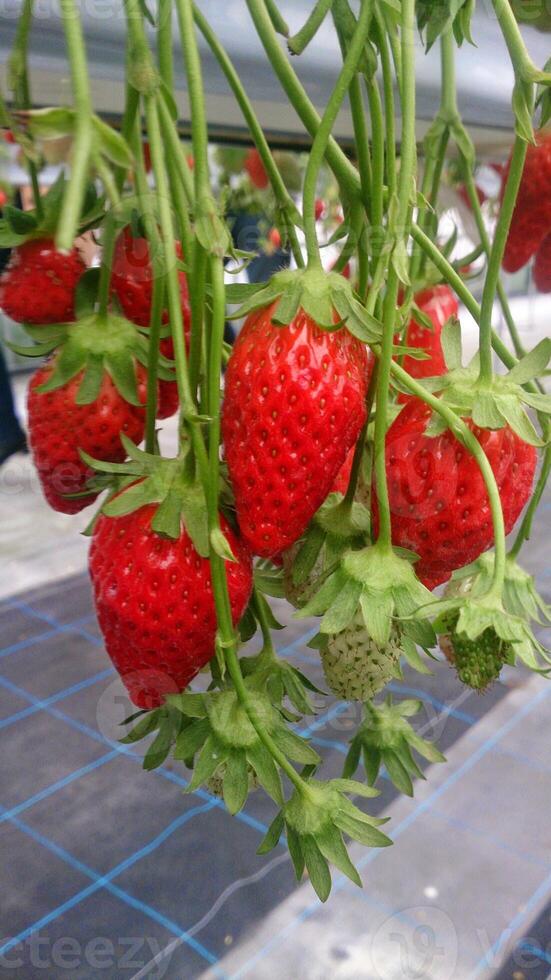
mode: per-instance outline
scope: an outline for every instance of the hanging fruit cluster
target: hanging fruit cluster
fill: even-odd
[[[538,288],[551,289],[551,159],[549,74],[531,63],[510,4],[494,1],[496,16],[514,63],[516,136],[504,179],[497,227],[490,241],[474,177],[475,151],[457,109],[454,48],[471,40],[472,0],[437,5],[425,0],[375,4],[362,0],[356,15],[347,0],[319,0],[303,28],[291,37],[273,0],[243,0],[267,57],[312,140],[299,207],[232,63],[202,12],[191,0],[160,0],[155,18],[141,0],[125,0],[128,57],[127,102],[119,133],[93,113],[81,23],[72,0],[60,0],[73,85],[74,106],[33,111],[27,65],[33,0],[26,0],[9,67],[13,98],[0,121],[21,146],[35,191],[34,212],[5,207],[0,240],[14,251],[0,282],[0,306],[23,325],[34,344],[18,352],[44,359],[29,384],[30,445],[45,497],[54,509],[73,515],[105,494],[91,526],[90,574],[104,643],[137,708],[126,741],[155,735],[145,765],[161,765],[170,753],[192,770],[190,790],[206,784],[235,814],[259,785],[278,809],[260,852],[267,852],[285,834],[298,877],[306,870],[322,900],[330,894],[330,863],[360,884],[342,836],[375,848],[391,842],[354,798],[373,797],[382,762],[399,789],[410,794],[419,769],[411,750],[431,762],[444,761],[435,747],[418,736],[408,720],[420,707],[415,701],[374,701],[406,663],[425,674],[437,641],[463,683],[484,691],[506,664],[548,669],[551,657],[533,633],[532,623],[551,620],[530,576],[516,563],[549,476],[549,399],[540,383],[551,354],[550,340],[523,351],[500,277],[534,259]],[[261,284],[232,285],[223,269],[228,256],[246,264],[253,256],[234,247],[223,207],[212,191],[198,32],[215,56],[240,107],[255,146],[240,161],[256,190],[271,187],[277,243],[292,253],[295,265]],[[364,720],[353,735],[342,778],[324,779],[323,761],[293,725],[313,710],[313,683],[275,651],[270,595],[287,596],[299,617],[318,617],[318,632],[310,645],[319,652],[328,686],[337,697],[364,703]],[[440,243],[437,210],[438,192],[448,148],[453,146],[464,191],[481,236],[474,258],[484,257],[484,287],[480,306],[462,274],[474,257],[451,259],[454,242]],[[277,35],[299,57],[328,16],[342,50],[342,66],[322,119],[311,104]],[[424,176],[417,187],[415,77],[417,28],[428,47],[439,43],[442,57],[441,105],[424,141]],[[340,189],[343,219],[332,239],[342,250],[332,272],[323,270],[317,231],[327,205],[318,198],[320,168],[325,160]],[[179,140],[172,54],[172,7],[178,24],[193,125],[192,161]],[[36,165],[44,143],[61,137],[71,144],[71,171],[40,198]],[[346,96],[354,123],[357,166],[349,161],[331,134]],[[160,455],[156,424],[179,410],[179,449],[175,459]],[[459,301],[479,324],[479,352],[463,364]],[[91,230],[101,244],[101,267],[85,269],[76,239]],[[510,327],[514,355],[491,329],[496,296]],[[228,306],[245,323],[230,354],[223,340]],[[212,680],[203,694],[188,687],[205,666]],[[240,657],[240,646],[259,635],[260,653]],[[515,542],[508,552],[505,539],[526,508]],[[155,50],[145,29],[146,15],[157,31]],[[396,148],[396,116],[401,118],[400,160]],[[494,351],[507,371],[494,372]]]

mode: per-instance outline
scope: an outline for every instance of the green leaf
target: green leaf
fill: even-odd
[[[389,643],[392,627],[392,618],[394,611],[394,604],[392,596],[389,592],[379,592],[375,593],[366,588],[361,592],[360,605],[367,631],[377,645],[383,647]]]
[[[408,636],[402,636],[401,645],[402,652],[409,666],[418,672],[425,675],[431,675],[432,672],[419,653],[415,644]]]
[[[311,835],[301,835],[301,844],[307,870],[313,887],[321,901],[325,902],[329,896],[331,889],[331,877],[327,862],[316,842],[315,838]]]
[[[103,512],[106,516],[113,517],[125,516],[133,512],[143,506],[151,502],[151,493],[147,485],[147,481],[142,481],[132,485],[122,493],[107,502],[103,508]]]
[[[165,717],[161,724],[159,731],[156,737],[149,748],[143,760],[143,770],[150,771],[157,768],[163,764],[169,753],[173,739],[173,732],[171,718]]]
[[[355,580],[349,579],[334,600],[326,613],[323,617],[320,624],[320,632],[327,634],[338,633],[345,629],[350,623],[354,617],[357,611],[359,598],[362,592],[362,584]]]
[[[507,380],[517,384],[522,385],[542,375],[546,369],[551,358],[551,339],[545,337],[511,369],[507,375]]]
[[[188,691],[173,695],[168,695],[166,699],[168,704],[180,711],[187,717],[201,719],[206,717],[205,695]]]
[[[394,785],[404,794],[411,797],[413,796],[413,787],[411,779],[406,769],[394,752],[388,749],[383,749],[382,754],[383,763]]]
[[[282,725],[273,732],[273,737],[275,742],[288,758],[294,761],[305,765],[310,764],[318,765],[321,761],[319,756],[304,739],[289,730]]]
[[[165,536],[174,540],[179,540],[181,533],[181,496],[179,491],[174,488],[170,488],[163,499],[160,502],[151,522],[151,527],[157,534]]]
[[[226,537],[220,528],[214,528],[210,534],[210,543],[213,550],[219,557],[226,561],[237,562],[236,558],[232,551],[228,541]]]
[[[207,719],[202,718],[194,721],[181,731],[178,735],[176,739],[174,758],[178,760],[187,760],[192,759],[204,743],[210,731],[210,726]]]
[[[294,320],[300,309],[302,296],[302,283],[300,278],[292,281],[281,297],[272,316],[272,322],[278,325],[288,325]]]
[[[249,790],[249,779],[247,763],[244,751],[236,751],[230,753],[226,761],[226,770],[223,782],[223,793],[224,801],[229,812],[234,815],[242,809],[247,799]]]
[[[351,861],[339,830],[334,825],[330,825],[320,833],[317,833],[315,839],[317,845],[323,856],[355,884],[362,888],[362,882],[358,872]]]
[[[195,764],[192,779],[187,789],[187,792],[192,792],[196,790],[210,778],[221,764],[226,761],[228,750],[222,746],[211,734],[207,739],[201,751]]]
[[[261,843],[257,849],[257,855],[264,855],[274,849],[278,844],[284,829],[284,816],[280,810],[270,825],[266,834]]]
[[[382,760],[380,751],[371,746],[364,744],[363,749],[363,758],[367,781],[370,786],[374,786],[379,776]]]
[[[351,741],[349,750],[346,757],[343,769],[343,778],[351,778],[357,770],[359,765],[361,752],[361,744],[360,740],[355,738]]]
[[[545,445],[543,441],[538,435],[528,416],[517,399],[515,397],[501,399],[500,408],[502,414],[510,426],[520,438],[531,445],[538,447]]]
[[[57,139],[73,133],[76,120],[76,112],[73,108],[61,107],[55,107],[35,110],[27,114],[29,130],[33,137],[46,140]]]
[[[93,313],[95,309],[99,282],[100,274],[100,268],[89,268],[79,279],[75,292],[75,308],[77,319],[81,319],[88,315]]]
[[[34,212],[25,212],[16,208],[9,204],[5,204],[3,208],[4,217],[11,231],[19,235],[26,235],[32,232],[36,229],[38,224],[36,216]]]
[[[124,137],[98,117],[94,115],[93,122],[96,138],[96,144],[102,155],[106,157],[117,166],[128,169],[132,167],[133,163],[133,155]]]
[[[79,386],[75,401],[79,405],[85,405],[93,403],[98,398],[104,376],[103,359],[101,355],[89,354],[82,381]]]
[[[305,864],[301,838],[291,826],[287,822],[286,827],[287,844],[294,868],[297,881],[300,881],[304,872],[304,864]]]
[[[278,805],[283,806],[284,800],[281,781],[278,770],[268,750],[258,741],[255,745],[251,746],[247,749],[247,758],[257,777],[263,788]]]
[[[447,367],[449,371],[462,368],[462,347],[461,326],[458,318],[452,316],[446,323],[442,329],[441,336],[441,343]]]
[[[209,537],[206,504],[203,491],[198,483],[187,487],[181,498],[181,506],[186,530],[190,537],[196,550],[201,557],[205,558],[209,557]]]
[[[535,143],[532,116],[532,85],[517,76],[517,79],[513,91],[512,105],[515,118],[515,132],[518,137],[526,142]]]
[[[415,734],[414,732],[408,733],[408,739],[411,745],[423,758],[432,763],[442,763],[446,761],[445,756],[431,743]]]
[[[368,847],[383,847],[388,846],[393,843],[387,836],[375,827],[346,813],[342,810],[339,810],[334,819],[336,826],[351,838]]]
[[[494,393],[490,390],[484,390],[480,388],[476,390],[472,408],[472,418],[475,424],[484,429],[499,429],[504,427],[504,417],[498,406],[498,402],[495,397]]]
[[[357,795],[366,798],[373,798],[380,795],[378,790],[374,789],[371,785],[367,785],[357,780],[344,778],[333,779],[330,784],[337,790],[342,793]]]
[[[68,343],[61,350],[55,362],[54,370],[47,381],[36,388],[36,392],[45,393],[55,390],[65,384],[77,375],[84,367],[86,363],[86,352],[82,349],[72,344]]]
[[[340,569],[325,581],[319,590],[305,606],[294,614],[294,618],[299,619],[322,615],[337,597],[347,580],[345,575]]]
[[[146,716],[141,718],[137,725],[120,740],[121,744],[133,744],[141,740],[150,734],[158,727],[162,713],[159,709],[155,709],[147,714]]]
[[[105,357],[105,365],[117,389],[122,396],[128,403],[137,407],[142,405],[138,396],[135,362],[130,352],[125,351],[121,352],[112,352]]]

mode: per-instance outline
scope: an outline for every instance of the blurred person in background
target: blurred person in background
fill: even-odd
[[[2,348],[0,345],[0,466],[15,453],[27,450],[26,437],[16,413],[10,379]],[[8,263],[10,255],[10,249],[2,248],[0,252],[0,275]]]

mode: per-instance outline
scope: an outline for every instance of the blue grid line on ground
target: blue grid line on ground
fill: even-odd
[[[218,958],[176,924],[157,910],[112,884],[112,880],[128,867],[137,862],[169,836],[168,831],[173,832],[198,814],[211,810],[215,803],[211,801],[188,812],[176,820],[156,839],[144,848],[139,849],[113,869],[106,875],[100,875],[68,852],[17,818],[11,818],[11,822],[22,832],[53,853],[72,868],[91,878],[94,884],[80,891],[61,905],[56,910],[52,910],[35,923],[8,940],[0,948],[0,956],[3,956],[34,932],[51,923],[95,892],[104,888],[114,894],[124,902],[141,911],[147,916],[154,919],[193,948],[204,959],[211,965],[218,963]]]
[[[506,723],[491,736],[453,773],[425,800],[420,802],[408,816],[394,829],[393,837],[394,841],[423,813],[430,809],[434,802],[439,798],[467,772],[505,735],[538,704],[549,696],[550,690],[542,690],[525,705],[516,711]],[[284,938],[304,921],[313,915],[320,906],[319,899],[310,903],[267,943],[251,957],[232,975],[231,980],[238,980],[242,977],[272,949],[278,945]],[[381,851],[371,851],[358,861],[358,868],[362,869],[375,860]],[[334,890],[340,890],[345,884],[347,879],[340,875],[335,879]],[[551,875],[548,875],[535,895],[546,886],[551,888]],[[527,913],[526,906],[519,915],[521,922]],[[479,971],[487,960],[485,956],[478,967]]]
[[[474,980],[483,970],[487,969],[495,955],[508,941],[510,937],[522,924],[548,897],[551,892],[551,872],[542,881],[509,924],[475,966],[472,976]]]
[[[541,961],[551,965],[551,953],[533,944],[534,942],[522,941],[517,945],[517,949],[522,952],[532,955]]]
[[[94,685],[114,674],[114,668],[108,668],[90,677],[78,682],[71,686],[18,712],[0,721],[0,730],[10,726],[10,725],[50,706],[56,704],[62,700],[69,697],[78,692]]]
[[[431,809],[431,814],[441,821],[445,823],[455,830],[466,833],[487,841],[490,846],[514,855],[521,860],[539,867],[543,869],[551,869],[551,860],[545,861],[528,852],[521,851],[513,846],[508,842],[500,838],[499,834],[486,832],[474,826],[469,822],[464,820],[447,814],[438,809],[434,805]]]
[[[102,647],[103,643],[100,638],[89,632],[81,629],[80,623],[89,621],[92,617],[83,617],[82,619],[66,624],[59,624],[44,632],[35,635],[0,649],[0,659],[10,656],[36,645],[46,640],[59,635],[71,633],[75,633],[83,637],[95,646]]]

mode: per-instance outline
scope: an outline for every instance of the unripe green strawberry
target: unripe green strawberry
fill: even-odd
[[[439,637],[440,647],[450,664],[454,666],[458,676],[462,683],[475,690],[483,692],[499,677],[503,665],[509,660],[512,650],[512,645],[501,639],[493,628],[488,628],[475,640],[470,640],[466,635],[455,632],[458,616],[457,614],[450,619],[448,634]]]
[[[366,630],[362,615],[358,612],[351,624],[340,633],[329,636],[327,643],[321,651],[322,663],[326,680],[333,693],[344,700],[365,701],[371,699],[385,687],[394,677],[398,676],[400,653],[400,647],[395,633],[386,647],[380,648],[371,638]]]

